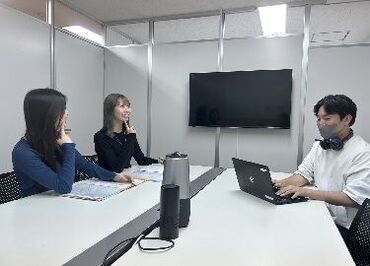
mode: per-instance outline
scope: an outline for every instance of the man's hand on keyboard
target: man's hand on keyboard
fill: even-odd
[[[278,195],[283,197],[286,196],[292,195],[291,198],[302,197],[312,198],[312,193],[315,192],[311,189],[306,188],[298,186],[290,185],[288,185],[288,186],[280,188],[276,193]]]
[[[273,185],[279,188],[283,188],[291,185],[294,186],[302,186],[308,184],[308,182],[305,178],[298,174],[294,174],[286,178],[278,180],[277,179],[273,179],[272,181]]]

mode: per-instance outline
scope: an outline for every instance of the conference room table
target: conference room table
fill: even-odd
[[[153,266],[224,265],[236,266],[241,265],[251,265],[256,266],[273,265],[308,265],[312,266],[323,265],[348,266],[355,265],[336,227],[324,202],[310,200],[305,202],[277,206],[248,194],[239,189],[234,169],[227,169],[191,201],[191,214],[189,226],[179,230],[179,237],[174,240],[175,246],[168,251],[154,252],[145,252],[140,250],[137,244],[112,265],[118,266],[122,265],[137,266],[148,265]],[[148,247],[155,247],[161,244],[155,241],[143,240],[142,245]],[[160,231],[156,228],[148,236],[158,236]],[[274,178],[281,178],[287,174],[275,173]]]
[[[136,187],[131,188],[100,202],[63,197],[52,192],[46,192],[17,200],[0,205],[0,266],[35,265],[39,266],[66,265],[99,265],[103,259],[106,252],[126,235],[130,233],[126,231],[134,227],[124,227],[129,223],[157,204],[160,198],[160,182],[148,181]],[[202,166],[190,166],[190,178],[193,180],[211,168]]]

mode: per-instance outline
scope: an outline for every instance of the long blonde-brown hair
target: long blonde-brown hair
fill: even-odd
[[[130,103],[127,97],[121,94],[115,93],[111,94],[110,94],[105,98],[104,103],[104,127],[106,128],[108,136],[112,137],[113,135],[113,126],[114,112],[114,108],[120,103],[120,99],[122,101],[124,105],[130,107]],[[123,130],[125,133],[126,129],[126,128],[123,124]]]

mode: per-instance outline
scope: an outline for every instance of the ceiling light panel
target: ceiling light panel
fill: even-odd
[[[282,35],[286,33],[286,16],[287,4],[282,4],[284,5],[266,6],[262,7],[258,7],[258,11],[260,18],[262,27],[263,35],[266,36]]]
[[[258,12],[256,10],[252,11],[239,13],[226,14],[225,25],[225,38],[236,38],[253,37],[251,38],[259,37],[263,35],[262,28]],[[304,22],[304,7],[293,7],[291,8],[287,8],[286,29],[286,34],[303,34]]]

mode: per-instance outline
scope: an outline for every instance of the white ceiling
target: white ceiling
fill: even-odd
[[[311,45],[325,45],[370,43],[370,1],[348,0],[56,0],[64,3],[83,14],[105,23],[120,21],[140,20],[150,18],[157,18],[155,22],[155,42],[165,42],[218,39],[219,15],[175,20],[170,20],[171,16],[209,12],[217,14],[220,8],[229,10],[244,9],[249,12],[237,13],[227,12],[225,22],[225,38],[252,37],[262,36],[262,31],[256,6],[270,5],[288,3],[286,32],[292,34],[303,34],[303,25],[304,9],[302,5],[309,2],[313,4],[311,13],[310,32]],[[45,0],[0,0],[4,4],[36,17],[45,17]],[[121,31],[124,35],[132,37],[138,43],[148,43],[148,23],[141,23],[122,25],[115,25],[112,29]],[[133,42],[110,30],[111,36],[116,35],[112,44],[127,44]],[[57,18],[68,17],[61,10],[60,5],[57,5]],[[166,21],[159,21],[158,17],[167,17]],[[83,24],[80,18],[79,22],[73,20],[75,24]],[[93,27],[91,30],[100,33]],[[91,22],[84,24],[89,25],[95,23]]]
[[[322,3],[326,0],[225,0],[143,0],[68,0],[61,0],[61,1],[82,11],[103,22],[108,23],[114,21],[130,20],[157,17],[168,16],[181,14],[205,12],[218,10],[222,8],[225,9],[235,9],[280,4],[284,3],[300,5],[310,2],[311,3]]]
[[[186,19],[181,19],[155,22],[155,42],[177,42],[193,40],[202,40],[217,39],[219,35],[219,16],[211,16],[207,17]],[[258,13],[255,9],[254,11],[232,14],[227,14],[225,18],[225,38],[255,37],[263,35]],[[287,10],[287,18],[286,32],[290,34],[303,34],[303,25],[304,7],[294,7]],[[118,30],[127,34],[142,43],[146,43],[148,40],[148,23],[138,23],[136,24],[118,25],[113,27]]]
[[[361,2],[344,3],[329,5],[318,5],[312,7],[310,28],[311,34],[311,38],[314,33],[326,32],[330,35],[329,38],[323,38],[330,41],[314,43],[311,44],[314,45],[330,44],[328,45],[341,44],[366,43],[370,43],[370,1],[363,1]],[[337,34],[336,31],[345,32],[349,32],[345,39],[342,41],[343,34]],[[332,0],[331,2],[336,2]]]
[[[150,18],[167,17],[184,14],[193,13],[193,14],[218,10],[222,8],[230,10],[247,8],[252,11],[241,13],[227,14],[225,22],[225,38],[246,37],[254,37],[261,36],[262,32],[258,14],[254,9],[259,6],[287,3],[292,7],[288,7],[286,33],[303,34],[303,23],[304,9],[302,5],[309,2],[316,5],[312,5],[310,29],[312,45],[350,44],[357,43],[370,43],[370,1],[343,0],[226,0],[107,0],[60,0],[68,5],[105,23],[114,23],[119,21],[138,20]],[[162,42],[213,39],[218,38],[218,16],[162,21],[155,22],[155,42]],[[138,41],[144,43],[148,41],[148,25],[144,23],[127,25],[115,25],[114,28],[123,32]]]

